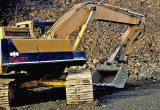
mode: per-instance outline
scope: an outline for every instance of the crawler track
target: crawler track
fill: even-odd
[[[92,80],[91,73],[89,71],[85,71],[83,72],[78,72],[71,74],[73,73],[69,73],[68,77],[67,75],[66,88],[67,104],[75,104],[88,103],[92,103],[93,101],[93,91]]]
[[[13,82],[13,79],[5,79],[1,78],[0,81],[0,109],[3,108],[4,110],[7,109],[5,110],[10,110],[9,101],[9,84],[12,80]]]

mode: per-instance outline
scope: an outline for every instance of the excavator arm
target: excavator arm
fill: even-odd
[[[86,21],[92,8],[95,7],[96,9],[93,14],[90,21],[99,20],[101,20],[115,22],[132,25],[138,25],[140,21],[140,19],[139,17],[143,16],[142,15],[134,13],[127,11],[127,9],[117,8],[119,7],[113,7],[109,5],[100,4],[96,3],[92,3],[88,2],[86,3],[78,4],[76,5],[72,8],[59,19],[56,22],[49,31],[45,34],[47,38],[54,37],[55,37],[59,39],[63,39],[67,37],[66,36],[71,34],[72,32],[76,30],[83,25]]]
[[[130,11],[127,9],[125,9],[117,7],[111,5],[98,3],[87,2],[85,3],[77,4],[66,13],[59,19],[58,19],[48,32],[46,32],[44,36],[49,39],[53,38],[60,39],[65,39],[70,38],[70,35],[76,30],[80,27],[82,27],[78,37],[73,47],[73,50],[77,50],[76,49],[83,34],[87,26],[86,22],[89,21],[102,20],[108,22],[113,22],[117,23],[124,24],[128,25],[128,29],[126,31],[122,36],[121,40],[117,47],[115,51],[108,60],[108,62],[113,63],[117,55],[118,56],[124,56],[130,54],[130,53],[134,47],[138,36],[139,36],[143,33],[144,27],[143,23],[144,15],[140,14]],[[93,11],[92,15],[91,12],[91,11]]]
[[[81,27],[81,29],[75,42],[73,46],[73,51],[75,51],[86,28],[89,21],[101,20],[103,21],[117,23],[124,24],[128,25],[128,28],[124,34],[122,34],[121,40],[117,46],[115,50],[111,55],[109,59],[103,64],[101,64],[97,65],[96,70],[92,72],[93,85],[102,86],[109,86],[119,88],[123,88],[128,77],[125,71],[125,68],[122,62],[121,64],[119,61],[120,58],[126,59],[124,57],[130,54],[134,47],[138,38],[138,36],[141,36],[144,30],[144,15],[133,12],[126,9],[121,8],[105,4],[86,2],[88,3],[84,3],[76,5],[71,9],[54,24],[51,28],[44,36],[49,39],[55,38],[58,39],[68,39],[72,33],[80,27]],[[76,79],[77,80],[78,79],[74,77],[74,79]]]

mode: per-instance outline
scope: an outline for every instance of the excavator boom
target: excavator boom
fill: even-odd
[[[114,22],[123,23],[121,24],[137,25],[140,23],[140,19],[141,19],[143,15],[131,12],[126,9],[124,9],[120,8],[109,5],[102,4],[96,3],[86,2],[88,3],[84,3],[78,4],[76,5],[72,8],[59,19],[56,22],[51,28],[45,35],[47,38],[51,38],[64,39],[74,31],[76,30],[84,24],[87,19],[89,14],[92,7],[95,7],[96,9],[93,14],[90,21],[99,20]]]
[[[84,27],[88,27],[84,25],[87,20],[93,22],[91,21],[100,20],[107,22],[113,22],[117,23],[124,24],[128,25],[128,28],[124,34],[122,34],[122,38],[119,44],[118,48],[116,48],[116,51],[111,56],[108,60],[108,62],[113,63],[117,55],[121,57],[122,56],[129,55],[134,47],[138,36],[142,35],[142,34],[144,30],[144,15],[134,12],[130,11],[130,10],[117,7],[111,5],[98,3],[87,2],[85,3],[77,4],[66,13],[59,19],[58,19],[50,29],[50,30],[43,35],[44,36],[49,39],[53,38],[60,39],[65,39],[70,38],[70,35],[76,30],[80,27],[82,27],[81,31],[84,31],[79,33],[82,35],[80,36],[82,36],[85,30]],[[76,50],[77,47],[81,38],[82,37],[78,36],[76,41],[73,47],[73,50]],[[90,13],[93,8],[94,8],[93,14],[89,20],[88,19]]]

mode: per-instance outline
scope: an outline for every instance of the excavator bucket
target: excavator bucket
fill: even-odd
[[[92,72],[93,85],[100,86],[106,86],[118,88],[123,88],[125,84],[128,77],[128,76],[125,71],[125,66],[123,65],[118,65],[114,64],[110,65],[106,64],[101,64],[97,66],[95,71]]]

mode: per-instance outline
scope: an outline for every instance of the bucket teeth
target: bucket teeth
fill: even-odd
[[[128,76],[125,71],[125,66],[123,65],[110,65],[102,64],[97,66],[95,71],[92,72],[93,85],[100,86],[106,86],[118,88],[124,88],[126,81],[128,77]]]

